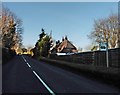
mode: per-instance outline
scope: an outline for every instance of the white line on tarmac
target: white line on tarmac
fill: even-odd
[[[32,70],[32,71],[39,80],[45,87],[52,95],[56,95],[55,94],[50,88],[50,87],[47,86],[47,85],[40,77],[36,72]],[[26,60],[22,55],[22,57],[27,65],[28,65],[29,69],[30,68],[32,67],[30,65]]]
[[[31,68],[31,65],[30,67],[29,63],[26,64]]]
[[[52,95],[56,95],[55,94],[46,84],[38,75],[34,70],[33,72],[39,80],[41,83],[42,81],[42,83],[46,88]]]

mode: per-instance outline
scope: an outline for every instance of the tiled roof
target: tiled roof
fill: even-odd
[[[75,49],[76,51],[76,47],[69,41],[65,39],[64,38],[64,42],[63,40],[57,49],[58,52],[60,52],[64,49]]]

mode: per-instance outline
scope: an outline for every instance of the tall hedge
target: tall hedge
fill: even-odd
[[[6,63],[16,55],[16,54],[15,50],[11,50],[7,48],[2,48],[2,63],[5,64]]]

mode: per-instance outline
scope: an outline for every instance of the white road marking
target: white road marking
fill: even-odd
[[[22,56],[22,58],[23,58],[25,62],[27,62],[25,58]]]
[[[50,88],[50,87],[47,86],[47,85],[40,77],[33,69],[32,71],[39,80],[45,87],[52,95],[56,95],[55,94]],[[32,68],[30,65],[23,56],[22,57],[27,65],[28,65],[29,68]]]
[[[26,60],[23,61],[28,62]]]
[[[22,55],[22,59],[23,58],[25,62],[28,66],[28,67],[32,68],[31,67],[24,57]]]
[[[38,75],[34,70],[33,72],[39,80],[41,83],[42,81],[42,83],[46,88],[52,95],[56,95],[55,94],[46,84]]]
[[[31,68],[31,65],[30,67],[29,63],[26,64]]]

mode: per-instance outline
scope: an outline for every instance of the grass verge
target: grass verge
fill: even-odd
[[[40,60],[45,62],[51,65],[57,66],[62,68],[66,70],[70,70],[68,71],[75,73],[79,75],[81,75],[81,74],[85,76],[93,79],[94,80],[98,80],[98,81],[113,85],[114,86],[118,88],[120,88],[119,79],[120,81],[120,75],[119,68],[115,68],[111,67],[107,68],[108,67],[101,67],[89,65],[74,63],[62,61],[56,60],[45,58],[40,58]]]

